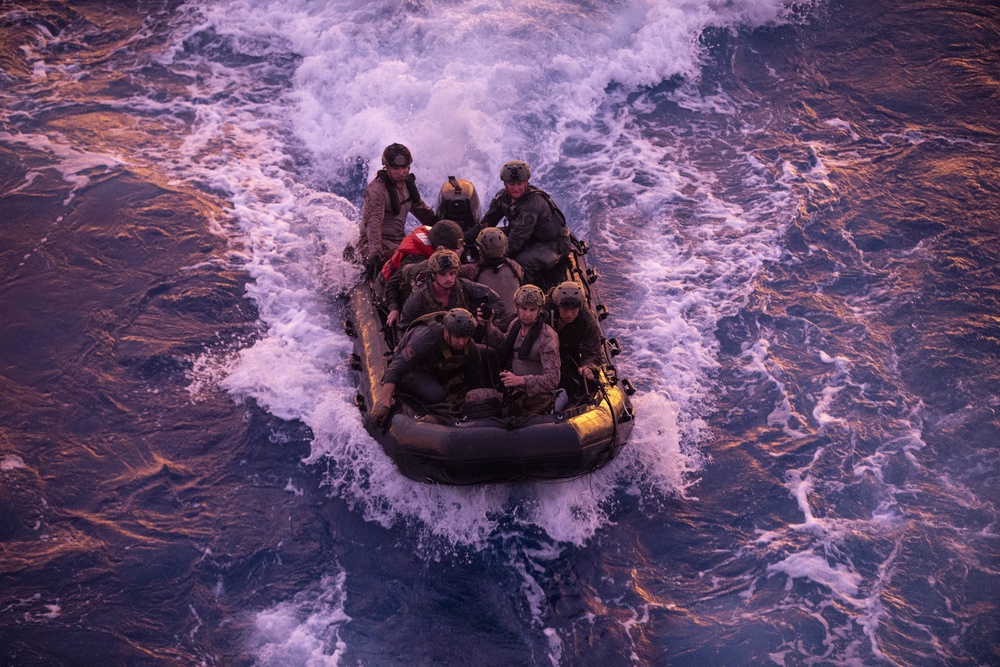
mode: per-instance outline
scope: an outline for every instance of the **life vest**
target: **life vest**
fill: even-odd
[[[430,242],[429,235],[430,228],[426,226],[419,226],[404,238],[392,256],[384,264],[381,271],[384,279],[388,280],[400,267],[405,256],[418,254],[429,258],[435,248]]]

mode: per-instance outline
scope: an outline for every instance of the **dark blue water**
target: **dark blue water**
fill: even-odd
[[[998,490],[1000,149],[1000,9],[990,2],[656,3],[323,2],[318,0],[150,2],[26,2],[0,3],[0,405],[0,665],[1000,665]],[[636,431],[620,458],[594,476],[572,482],[459,489],[430,487],[404,480],[364,430],[355,407],[339,295],[352,289],[358,273],[340,254],[356,234],[361,192],[385,143],[410,145],[419,186],[429,201],[450,173],[469,179],[489,198],[504,160],[523,158],[590,245],[610,311],[608,330],[626,345],[618,367],[638,386]]]

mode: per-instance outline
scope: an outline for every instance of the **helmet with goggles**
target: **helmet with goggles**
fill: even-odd
[[[395,168],[401,168],[409,166],[412,162],[412,155],[407,147],[398,143],[393,143],[386,147],[382,154],[382,165],[386,167]]]

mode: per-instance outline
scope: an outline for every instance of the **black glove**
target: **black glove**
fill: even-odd
[[[380,253],[376,251],[369,253],[369,255],[365,262],[365,267],[366,275],[373,280],[381,268],[384,262]]]
[[[472,225],[469,229],[465,230],[464,237],[464,243],[467,248],[477,248],[476,243],[478,235],[482,228],[477,225]]]

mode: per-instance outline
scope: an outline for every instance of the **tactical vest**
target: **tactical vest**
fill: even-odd
[[[542,242],[552,242],[568,235],[568,231],[565,216],[548,193],[532,185],[528,185],[526,193],[515,201],[506,190],[501,190],[497,195],[496,202],[504,217],[509,221],[517,220],[520,208],[533,194],[540,196],[548,205],[551,215],[539,221],[533,232],[533,238]]]
[[[421,200],[415,184],[415,176],[410,173],[405,182],[406,197],[401,201],[396,185],[384,170],[379,170],[376,175],[388,192],[388,199],[383,214],[382,233],[383,239],[388,239],[396,243],[403,239],[408,214],[413,203]]]
[[[544,371],[541,360],[541,355],[537,344],[544,326],[545,318],[541,312],[539,318],[532,326],[517,346],[517,340],[522,329],[520,321],[515,319],[511,324],[507,332],[505,340],[498,351],[501,361],[505,365],[509,363],[513,372],[518,376],[531,375],[541,375]]]
[[[526,340],[522,342],[522,346],[530,345],[526,358],[521,358],[520,354],[517,354],[520,348],[516,348],[512,360],[511,366],[513,373],[520,376],[533,375],[541,375],[544,371],[539,350],[537,344],[538,340],[528,341],[526,336]]]
[[[423,368],[427,372],[439,380],[446,378],[453,380],[466,363],[467,357],[465,350],[455,351],[444,339],[444,330],[443,319],[446,311],[439,311],[420,316],[413,321],[400,340],[398,348],[402,349],[418,332],[423,331],[425,327],[434,332],[432,335],[439,339],[440,357]],[[450,382],[443,385],[448,391]],[[461,376],[456,379],[461,380]]]

